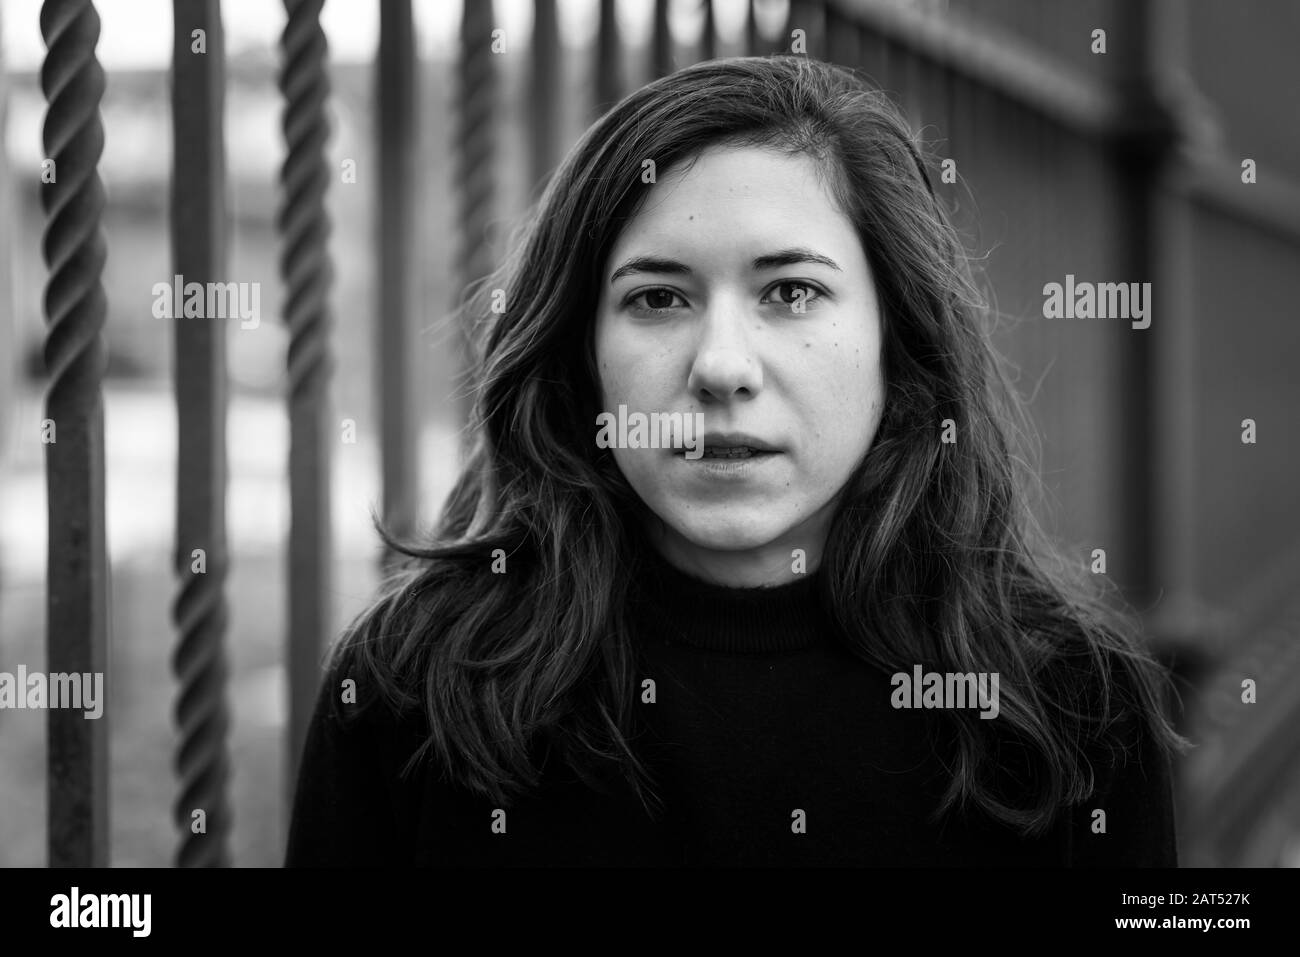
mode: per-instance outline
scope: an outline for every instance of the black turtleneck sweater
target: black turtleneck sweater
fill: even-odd
[[[952,735],[939,710],[894,708],[891,676],[842,648],[815,598],[815,574],[775,588],[734,589],[704,583],[651,555],[649,569],[634,589],[630,609],[641,669],[636,691],[645,731],[632,745],[651,766],[668,813],[652,821],[631,792],[603,795],[581,783],[565,766],[546,765],[541,788],[504,810],[504,825],[493,801],[445,783],[429,764],[405,779],[398,774],[425,734],[422,715],[399,720],[379,706],[344,726],[330,711],[340,675],[326,677],[304,748],[285,862],[290,866],[416,865],[485,866],[534,865],[1176,866],[1170,767],[1139,732],[1134,755],[1118,767],[1105,757],[1093,762],[1099,789],[1089,801],[1061,812],[1053,829],[1031,839],[978,814],[930,820],[948,782],[941,743]],[[643,703],[645,677],[655,681],[655,702]],[[1095,808],[1105,811],[1105,833],[1094,833]]]

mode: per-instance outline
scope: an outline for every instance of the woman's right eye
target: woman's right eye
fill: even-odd
[[[680,296],[667,289],[661,288],[652,288],[633,295],[627,300],[627,304],[636,306],[638,311],[649,313],[660,313],[665,312],[673,308],[674,300],[681,300]],[[644,305],[639,304],[644,299]]]

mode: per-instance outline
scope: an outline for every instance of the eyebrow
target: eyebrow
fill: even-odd
[[[761,271],[791,265],[809,263],[824,265],[837,271],[842,271],[841,267],[832,260],[805,247],[791,247],[757,257],[751,263],[751,271]],[[624,276],[637,272],[680,275],[689,275],[693,273],[689,266],[675,260],[651,256],[638,256],[630,259],[613,271],[609,281],[611,285]]]

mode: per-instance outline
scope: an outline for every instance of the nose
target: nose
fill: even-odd
[[[762,368],[751,342],[745,310],[728,297],[718,296],[703,317],[701,334],[688,379],[688,389],[692,395],[704,401],[710,400],[724,402],[739,398],[753,398],[762,388]]]

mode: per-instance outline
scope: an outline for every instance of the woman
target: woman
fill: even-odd
[[[288,864],[549,864],[1174,865],[1169,753],[1182,743],[1161,716],[1160,673],[1122,626],[1035,551],[1003,424],[1017,408],[979,323],[982,312],[959,246],[901,117],[849,71],[800,56],[707,61],[652,83],[626,98],[587,132],[553,177],[510,260],[477,291],[475,445],[450,498],[434,545],[399,546],[409,563],[343,637],[331,660],[303,757],[287,855]]]

